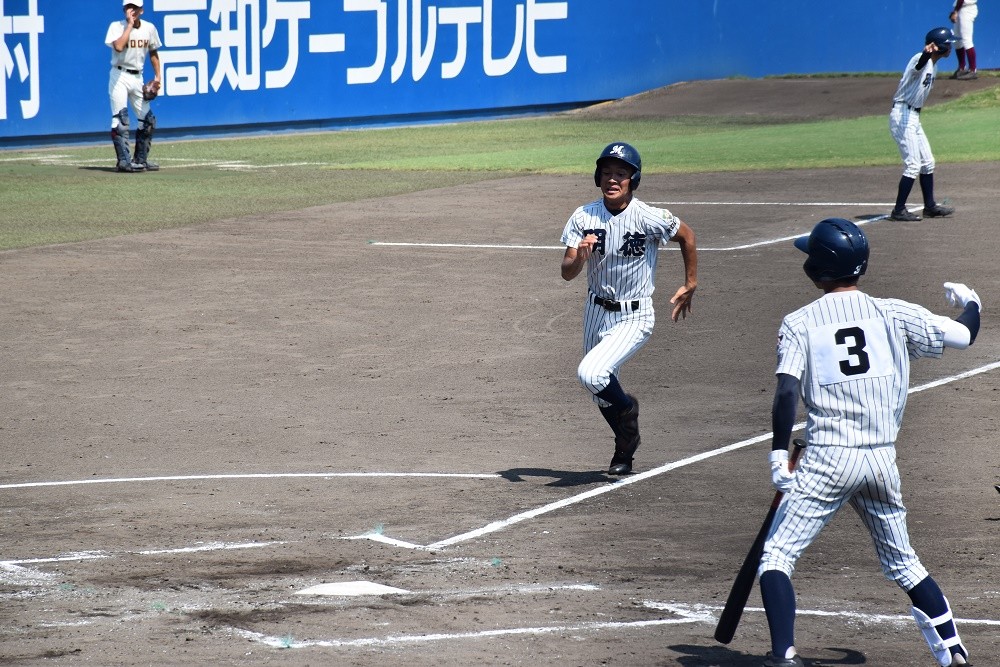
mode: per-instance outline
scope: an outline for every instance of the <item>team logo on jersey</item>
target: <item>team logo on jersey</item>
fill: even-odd
[[[931,85],[933,81],[934,77],[933,73],[928,72],[925,77],[922,83],[922,87],[927,87]]]
[[[622,256],[628,257],[637,256],[643,256],[645,253],[646,234],[627,232],[623,237],[624,241],[619,250]]]
[[[598,237],[598,243],[593,247],[593,251],[602,254],[606,254],[605,245],[607,230],[603,229],[586,229],[582,231],[583,237],[592,234]]]

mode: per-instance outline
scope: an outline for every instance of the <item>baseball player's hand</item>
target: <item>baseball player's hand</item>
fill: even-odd
[[[598,237],[593,234],[588,234],[580,243],[577,248],[577,254],[580,261],[585,262],[589,259],[593,251],[594,246],[598,243]]]
[[[948,304],[954,307],[959,307],[963,308],[971,302],[975,302],[982,312],[982,303],[977,293],[972,289],[961,283],[944,282],[943,286],[945,290],[945,298]]]
[[[769,456],[771,471],[772,485],[780,492],[785,493],[792,489],[795,483],[795,472],[789,470],[789,454],[787,450],[779,449],[772,450]]]
[[[693,297],[696,287],[688,287],[688,285],[684,285],[676,291],[675,295],[670,299],[670,303],[674,306],[672,312],[672,318],[675,323],[679,319],[685,318],[688,313],[692,312],[692,303]]]
[[[957,13],[956,11],[952,11],[949,16],[950,21],[953,23],[957,21]]]

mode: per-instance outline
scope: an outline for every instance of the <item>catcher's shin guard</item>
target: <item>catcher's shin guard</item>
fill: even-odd
[[[911,613],[939,664],[943,667],[950,667],[954,661],[952,647],[959,647],[961,657],[964,659],[956,664],[968,664],[966,660],[968,653],[961,641],[956,628],[954,635],[946,639],[941,637],[938,627],[953,620],[952,612],[946,598],[947,612],[933,619],[915,606],[911,607]]]
[[[142,171],[141,167],[132,161],[129,146],[129,130],[127,109],[123,109],[114,117],[118,120],[118,124],[113,127],[111,131],[111,137],[114,145],[117,161],[117,171],[122,172],[129,172]]]
[[[156,118],[150,110],[145,118],[140,120],[138,129],[136,135],[136,141],[135,162],[142,165],[146,170],[155,171],[159,169],[159,165],[148,161],[148,156],[151,146],[152,136],[156,126]]]

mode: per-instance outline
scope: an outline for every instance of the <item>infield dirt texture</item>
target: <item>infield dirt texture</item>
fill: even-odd
[[[944,315],[943,281],[967,282],[984,299],[983,329],[972,349],[914,363],[912,386],[944,381],[911,395],[898,450],[912,541],[951,602],[976,665],[1000,665],[998,399],[1000,298],[998,164],[938,164],[937,196],[958,208],[954,217],[909,224],[886,221],[901,167],[643,177],[639,197],[678,213],[699,235],[700,281],[691,318],[672,324],[667,301],[682,279],[679,252],[664,249],[654,301],[661,319],[649,344],[626,367],[622,383],[640,398],[643,441],[634,475],[621,481],[605,476],[613,445],[607,427],[577,380],[585,281],[559,278],[560,231],[574,208],[599,196],[589,176],[528,176],[362,202],[218,222],[158,233],[0,253],[2,505],[4,516],[0,553],[0,665],[658,665],[752,667],[770,646],[757,588],[732,644],[713,642],[715,620],[772,495],[767,464],[776,333],[783,315],[820,295],[800,270],[804,258],[788,240],[827,216],[864,220],[873,249],[865,291],[919,302]],[[910,615],[907,595],[883,578],[865,530],[850,509],[842,512],[801,560],[797,574],[798,646],[808,665],[930,666],[936,664]],[[697,113],[781,115],[792,119],[887,113],[895,78],[705,82],[684,84],[581,112],[606,116],[613,136],[617,117]],[[383,596],[299,595],[311,586],[364,581],[407,591]],[[990,82],[936,82],[934,103]],[[388,247],[370,241],[448,244]]]

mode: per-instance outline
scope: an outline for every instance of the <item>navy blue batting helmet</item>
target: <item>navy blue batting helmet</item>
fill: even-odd
[[[819,282],[834,281],[859,277],[865,273],[869,256],[869,246],[866,236],[856,224],[848,220],[839,218],[828,218],[817,223],[809,235],[796,238],[794,242],[795,247],[809,255],[803,266],[810,279]]]
[[[630,165],[634,170],[630,180],[630,191],[638,188],[641,176],[641,158],[638,151],[634,147],[627,143],[621,142],[616,142],[608,145],[604,148],[596,161],[597,166],[594,176],[595,183],[599,188],[600,184],[600,173],[602,161],[612,158],[620,160]]]
[[[943,27],[939,27],[933,29],[926,34],[925,39],[925,45],[933,43],[937,46],[940,51],[947,52],[952,48],[952,44],[957,41],[953,33],[949,28]]]

